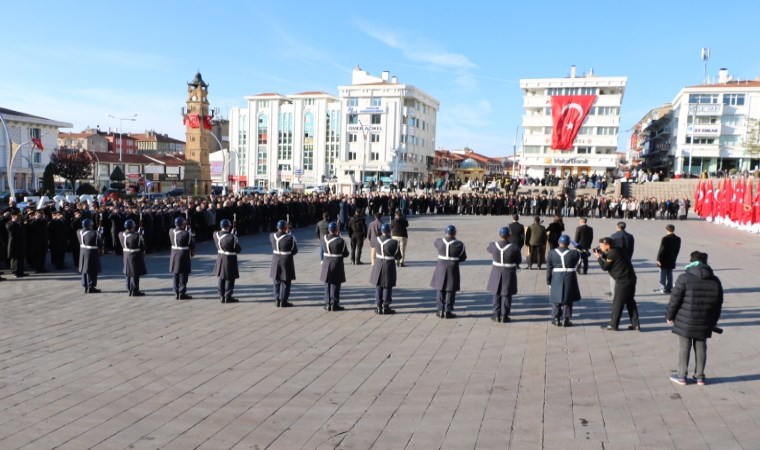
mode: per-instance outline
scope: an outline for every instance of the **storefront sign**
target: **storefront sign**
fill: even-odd
[[[690,104],[688,109],[689,115],[706,116],[713,116],[722,115],[723,104]]]
[[[378,132],[382,131],[382,125],[362,125],[354,124],[350,124],[346,126],[348,132]]]

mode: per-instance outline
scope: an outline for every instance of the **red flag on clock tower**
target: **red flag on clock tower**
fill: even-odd
[[[554,149],[567,150],[571,150],[575,138],[597,96],[595,95],[561,95],[551,97],[552,105],[552,113],[553,125],[551,147]]]

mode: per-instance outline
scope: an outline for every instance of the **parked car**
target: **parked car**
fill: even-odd
[[[262,187],[258,186],[250,186],[242,189],[241,188],[241,193],[244,195],[265,195],[266,193],[264,189]]]
[[[314,193],[318,194],[322,194],[326,193],[326,186],[321,184],[319,185],[309,185],[305,186],[304,191],[305,194],[310,194]]]
[[[138,195],[139,200],[140,199],[146,198],[150,201],[159,200],[166,198],[166,194],[159,192],[157,192],[147,193],[144,192]]]
[[[176,188],[166,192],[166,196],[169,197],[179,197],[184,195],[184,189],[180,188]]]
[[[390,193],[391,191],[391,187],[388,185],[382,185],[378,190],[378,192],[383,193]]]
[[[280,196],[287,195],[291,195],[292,193],[292,189],[288,187],[284,187],[286,188],[278,188],[270,190],[269,194],[272,195]]]

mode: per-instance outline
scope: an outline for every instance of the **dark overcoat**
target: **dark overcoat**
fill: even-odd
[[[575,240],[578,244],[577,248],[585,250],[590,250],[594,244],[593,237],[593,228],[589,226],[584,224],[577,227],[575,234]]]
[[[667,319],[674,322],[672,332],[683,337],[701,340],[712,337],[712,332],[720,317],[723,300],[723,289],[720,280],[714,275],[712,269],[707,265],[699,264],[687,268],[685,272],[677,278],[672,291],[667,313]]]
[[[239,274],[237,256],[242,250],[237,238],[228,231],[222,230],[214,233],[213,236],[217,251],[217,257],[214,269],[214,275],[222,279],[229,280],[239,278]]]
[[[119,239],[122,245],[124,251],[123,256],[123,263],[124,265],[123,274],[128,277],[142,276],[148,273],[144,257],[146,246],[142,236],[136,232],[123,231],[119,235]]]
[[[100,250],[103,244],[102,238],[97,231],[93,230],[80,229],[77,232],[78,241],[80,246],[79,261],[79,266],[78,268],[80,273],[86,273],[89,275],[98,275],[101,271]]]
[[[291,281],[296,279],[296,274],[293,257],[298,251],[296,240],[292,235],[280,231],[270,234],[270,241],[273,252],[270,270],[270,278],[279,281]]]
[[[371,246],[376,249],[376,259],[371,272],[370,281],[374,286],[386,288],[390,288],[396,286],[396,261],[401,258],[399,242],[386,235],[381,235],[371,242]]]
[[[321,244],[324,251],[324,258],[321,269],[320,281],[331,284],[340,284],[346,281],[343,259],[349,255],[349,251],[343,238],[339,236],[328,235],[321,239]]]
[[[525,243],[525,229],[524,225],[518,222],[513,221],[508,227],[510,231],[509,242],[517,245],[521,248]]]
[[[487,290],[492,293],[499,295],[513,295],[517,293],[517,280],[516,271],[522,261],[521,248],[521,244],[515,243],[511,243],[505,240],[496,242],[492,242],[488,245],[487,250],[492,256],[492,267],[487,286]]]
[[[550,301],[557,304],[571,304],[580,300],[581,296],[578,282],[576,269],[581,260],[580,252],[572,249],[558,247],[549,252],[547,260],[546,273],[546,277],[547,283],[550,287]]]
[[[446,239],[438,238],[434,243],[437,253],[437,264],[429,287],[439,290],[455,292],[460,290],[460,280],[459,263],[467,259],[466,251],[464,243],[453,238]]]
[[[27,249],[27,244],[26,231],[24,227],[21,223],[14,221],[9,221],[6,225],[6,227],[8,234],[7,255],[9,259],[22,259],[26,257]]]
[[[168,231],[171,248],[171,252],[169,262],[169,272],[176,274],[187,274],[191,273],[191,254],[194,250],[195,244],[192,234],[187,230],[180,228],[174,228]]]
[[[680,251],[681,243],[681,238],[675,235],[669,233],[662,238],[656,260],[660,263],[660,267],[664,269],[675,269],[677,257]]]

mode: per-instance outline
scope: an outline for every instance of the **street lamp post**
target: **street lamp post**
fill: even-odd
[[[364,141],[364,146],[362,158],[362,162],[360,176],[360,187],[363,187],[366,177],[365,173],[366,171],[366,163],[368,148],[368,142],[367,135],[369,130],[366,130],[360,119],[357,119],[361,129]]]
[[[123,120],[132,121],[136,121],[137,114],[133,114],[133,115],[125,117],[117,117],[113,115],[109,115],[109,117],[115,119],[119,120],[119,128],[118,132],[120,137],[119,138],[119,163],[123,162],[122,161],[123,143],[123,132],[122,134],[123,126]]]

